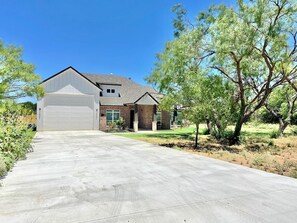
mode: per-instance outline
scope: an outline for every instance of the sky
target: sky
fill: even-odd
[[[199,0],[81,0],[0,0],[1,7],[0,20],[0,40],[6,44],[12,44],[23,48],[23,60],[36,66],[36,71],[44,80],[65,68],[71,66],[81,72],[100,74],[107,74],[111,73],[128,77],[141,84],[146,84],[144,78],[150,74],[154,67],[156,53],[161,52],[166,42],[173,39],[173,29],[172,22],[174,15],[170,10],[172,6],[178,3],[182,3],[188,11],[188,17],[192,19],[197,16],[199,11],[205,10],[212,4],[217,4],[221,3],[232,4],[234,0],[214,0],[210,1]]]

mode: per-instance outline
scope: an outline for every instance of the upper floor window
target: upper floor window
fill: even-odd
[[[115,93],[115,89],[107,89],[107,93]]]

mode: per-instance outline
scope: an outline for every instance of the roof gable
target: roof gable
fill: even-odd
[[[138,99],[134,102],[135,104],[142,105],[157,105],[159,104],[157,100],[150,94],[147,92]]]
[[[90,80],[85,76],[78,71],[74,68],[71,66],[70,66],[66,68],[52,76],[42,81],[40,84],[42,84],[50,80],[51,80],[59,75],[64,73],[65,71],[70,70],[74,71],[77,74],[83,78],[91,84],[97,88],[100,88],[98,89],[102,90],[98,85]]]
[[[99,98],[99,96],[100,88],[99,88],[82,76],[75,70],[71,68],[67,68],[55,75],[42,82],[41,85],[44,89],[46,93],[63,94],[89,94],[98,95]]]

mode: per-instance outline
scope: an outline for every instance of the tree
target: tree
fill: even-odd
[[[175,8],[177,15],[175,22],[175,28],[180,28],[176,41],[184,36],[190,36],[191,33],[197,36],[196,41],[191,40],[184,44],[188,50],[195,49],[196,53],[187,58],[188,62],[192,66],[199,66],[201,70],[211,70],[206,73],[220,74],[225,79],[233,84],[235,88],[235,100],[239,105],[239,110],[232,139],[232,143],[238,143],[243,124],[259,109],[264,106],[267,99],[273,90],[279,86],[296,78],[297,65],[296,61],[297,43],[296,39],[297,35],[296,18],[297,20],[297,9],[296,2],[292,0],[252,0],[250,1],[238,0],[236,7],[228,7],[224,5],[214,6],[210,8],[207,12],[200,13],[197,24],[194,26],[188,24],[185,18],[185,11],[181,10],[181,6]],[[176,54],[174,59],[177,60],[180,55]],[[170,75],[176,75],[173,71]]]
[[[165,95],[161,102],[161,108],[165,110],[170,110],[177,105],[181,107],[185,118],[195,124],[196,126],[195,148],[198,148],[198,136],[199,124],[205,121],[206,117],[213,121],[221,130],[228,124],[221,121],[223,117],[228,115],[230,110],[229,103],[232,90],[230,85],[219,76],[214,74],[210,74],[202,71],[201,68],[193,58],[198,58],[200,54],[199,42],[201,39],[201,31],[188,33],[182,34],[175,40],[166,44],[166,48],[162,54],[158,54],[158,60],[154,72],[147,78],[147,82],[155,84],[158,89]]]
[[[23,107],[16,103],[16,99],[17,99],[27,96],[40,95],[44,94],[42,90],[38,85],[40,79],[38,75],[34,74],[34,65],[25,63],[22,59],[22,50],[14,46],[4,46],[0,40],[0,117],[0,177],[6,173],[13,165],[16,160],[24,158],[27,152],[31,151],[30,142],[32,138],[30,134],[30,130],[27,126],[21,119],[21,116],[26,115]],[[33,104],[26,104],[32,108]]]
[[[207,27],[205,36],[208,37],[206,53],[213,52],[210,59],[211,64],[210,67],[219,72],[226,78],[234,83],[238,90],[238,97],[240,106],[240,110],[234,131],[233,142],[238,142],[243,123],[247,121],[253,113],[263,106],[271,92],[277,87],[285,83],[287,79],[292,80],[296,74],[296,30],[296,2],[288,0],[268,0],[248,1],[238,0],[238,8],[229,8],[225,6],[220,6],[211,8],[208,14],[201,14],[200,21],[203,25],[197,27]]]
[[[5,46],[0,40],[0,100],[7,99],[12,99],[12,100],[27,96],[30,96],[42,94],[42,89],[38,85],[40,78],[38,75],[34,74],[34,65],[25,63],[22,58],[22,50],[14,46]]]
[[[157,56],[158,60],[155,71],[147,79],[147,81],[156,85],[165,96],[162,100],[160,107],[165,110],[170,110],[177,105],[181,105],[183,110],[183,115],[189,120],[193,122],[196,126],[196,132],[195,149],[198,145],[198,135],[199,125],[205,118],[205,108],[203,95],[199,87],[202,79],[201,78],[203,75],[199,67],[188,59],[200,53],[196,51],[197,47],[193,47],[187,44],[192,41],[199,41],[199,33],[195,33],[193,32],[188,35],[184,35],[175,41],[167,43],[165,51]]]
[[[274,90],[271,94],[268,100],[265,104],[266,109],[274,116],[278,119],[279,125],[278,135],[283,136],[283,134],[288,125],[290,125],[292,121],[294,114],[296,114],[297,110],[296,104],[297,96],[297,92],[288,84],[280,87]]]

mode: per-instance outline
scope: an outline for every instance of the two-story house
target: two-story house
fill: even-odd
[[[106,130],[112,122],[116,121],[121,117],[125,120],[127,128],[134,131],[145,130],[170,129],[170,112],[158,111],[158,104],[162,96],[152,88],[147,86],[143,86],[125,77],[110,74],[106,75],[98,75],[85,73],[81,73],[73,68],[69,67],[43,81],[40,85],[44,88],[45,94],[43,97],[38,99],[37,106],[37,131],[58,130]]]

